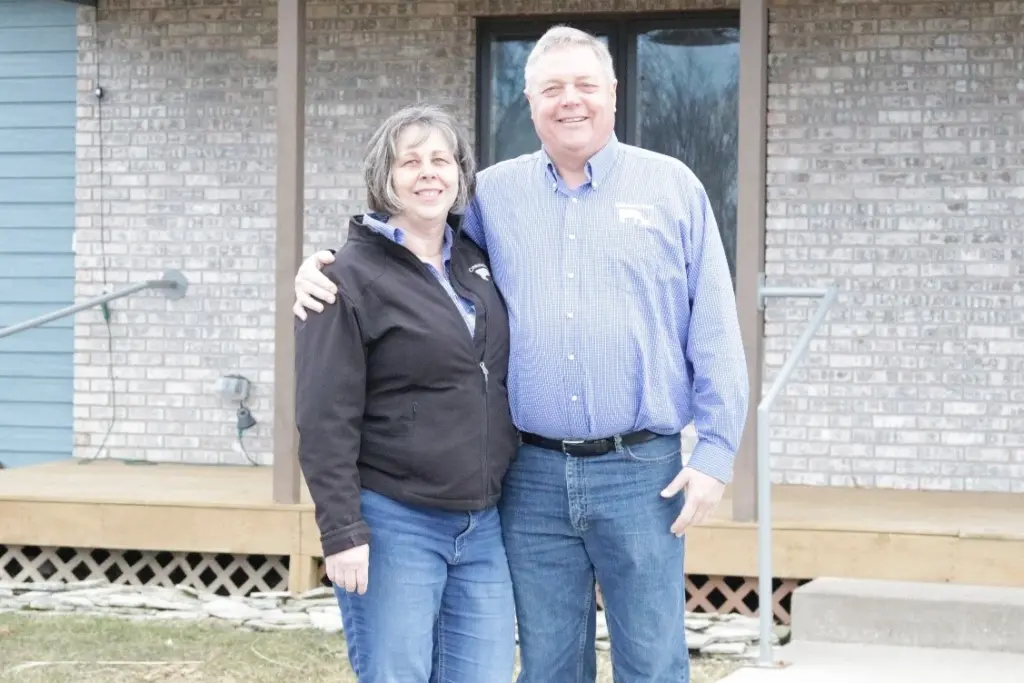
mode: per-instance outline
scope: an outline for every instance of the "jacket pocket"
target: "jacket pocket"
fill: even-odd
[[[393,417],[389,416],[364,423],[361,452],[367,459],[367,464],[379,472],[396,480],[405,480],[414,477],[414,460],[410,456],[414,448],[415,418],[418,411],[418,405],[413,403]]]
[[[390,414],[370,420],[364,420],[364,431],[368,434],[390,437],[412,436],[418,409],[418,403],[413,401],[410,405]]]

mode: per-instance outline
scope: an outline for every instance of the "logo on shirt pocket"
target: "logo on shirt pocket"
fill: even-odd
[[[668,244],[664,240],[667,226],[656,208],[648,204],[631,204],[616,202],[615,207],[616,220],[608,225],[607,234],[612,242],[611,246],[621,265],[630,272],[624,274],[630,276],[637,267],[649,268],[651,264],[649,259],[656,257],[661,249]]]
[[[652,205],[644,204],[630,204],[617,202],[615,206],[619,222],[625,226],[641,226],[647,228],[654,227],[654,218],[655,210]]]
[[[490,281],[491,277],[491,274],[487,266],[481,263],[477,263],[469,267],[469,272],[477,276],[486,281]]]

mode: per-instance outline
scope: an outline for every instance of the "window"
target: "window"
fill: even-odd
[[[525,96],[523,71],[529,52],[546,29],[558,23],[569,24],[601,37],[609,47],[617,73],[618,87],[617,136],[624,142],[676,157],[688,165],[703,182],[718,220],[731,273],[735,282],[737,197],[739,42],[738,13],[703,12],[691,15],[625,17],[601,15],[589,18],[553,17],[537,20],[479,20],[477,147],[481,167],[539,149]]]

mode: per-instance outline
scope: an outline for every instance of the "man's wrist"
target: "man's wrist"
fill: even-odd
[[[735,457],[732,452],[706,440],[699,440],[687,462],[686,467],[693,469],[709,476],[726,485],[731,484]]]

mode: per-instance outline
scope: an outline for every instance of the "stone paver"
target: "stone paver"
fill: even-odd
[[[140,587],[117,585],[96,581],[75,583],[30,583],[0,582],[0,612],[23,611],[108,616],[145,620],[216,620],[253,630],[317,629],[331,633],[341,632],[342,623],[333,592],[328,588],[317,588],[300,595],[285,592],[255,593],[247,597],[225,597],[197,591],[188,587]],[[693,653],[746,659],[757,655],[758,623],[755,618],[736,615],[689,613],[686,622],[688,646]],[[597,649],[610,649],[609,633],[603,612],[598,612]],[[788,639],[788,628],[779,627],[774,635],[775,645]]]

